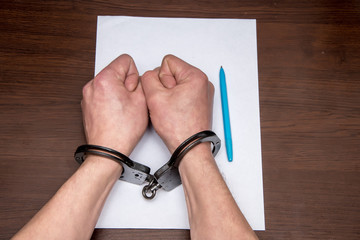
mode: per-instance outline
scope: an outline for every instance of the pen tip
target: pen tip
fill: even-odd
[[[221,70],[223,68],[221,65]]]

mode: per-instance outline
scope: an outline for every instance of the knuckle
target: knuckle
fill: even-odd
[[[143,79],[147,79],[151,76],[152,72],[150,69],[149,71],[147,71],[143,74],[141,78]]]
[[[125,69],[127,68],[123,65],[121,65],[116,68],[118,69],[110,69],[112,70],[112,74],[116,76],[117,79],[120,79],[127,75],[128,69]]]
[[[142,81],[147,82],[149,80],[157,77],[156,74],[157,73],[153,70],[149,70],[147,71],[141,76],[141,80],[144,80]]]
[[[166,54],[168,55],[165,55],[163,59],[165,60],[163,61],[167,61],[175,58],[175,56],[171,54]]]
[[[89,95],[90,93],[90,82],[88,82],[88,83],[84,85],[82,89],[82,93],[83,97],[85,97]]]
[[[106,89],[109,85],[109,76],[115,75],[114,74],[114,70],[110,68],[105,68],[102,72],[95,77],[93,81],[93,84],[96,89]]]
[[[207,75],[200,70],[196,68],[194,68],[192,74],[195,80],[196,78],[196,81],[195,81],[198,85],[202,86],[207,85],[209,81],[208,82],[208,78]]]
[[[131,58],[131,56],[129,54],[125,53],[123,54],[121,54],[120,57],[127,58]]]
[[[98,89],[103,89],[107,87],[107,82],[105,78],[104,78],[98,77],[100,78],[96,78],[94,79],[94,83],[93,83],[95,88]]]
[[[198,77],[201,81],[205,82],[208,82],[208,78],[206,74],[200,70],[199,69],[197,75],[198,73]]]
[[[115,77],[115,79],[123,81],[125,77],[126,76],[128,71],[124,65],[121,64],[116,66],[109,66],[107,67],[103,70],[104,72],[103,76],[109,76],[105,78],[114,77]]]
[[[212,82],[208,81],[208,83],[209,89],[211,94],[213,94],[215,90],[215,88]]]

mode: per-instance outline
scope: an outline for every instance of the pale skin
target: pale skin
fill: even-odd
[[[84,127],[88,143],[112,148],[126,155],[130,154],[143,135],[148,125],[149,114],[153,126],[168,148],[171,154],[186,138],[200,131],[211,129],[212,107],[214,88],[204,73],[176,57],[171,55],[165,57],[160,67],[154,70],[146,72],[140,79],[133,59],[127,55],[121,55],[101,72],[92,80],[84,86],[82,104]],[[120,176],[122,171],[121,165],[106,158],[90,155],[77,171],[64,184],[41,210],[15,235],[12,239],[90,239],[96,223],[106,199],[114,184]],[[187,153],[180,164],[179,169],[184,189],[188,212],[192,239],[258,239],[239,209],[220,174],[208,143],[202,143]],[[202,180],[206,176],[207,181]]]

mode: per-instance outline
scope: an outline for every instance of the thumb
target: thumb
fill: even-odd
[[[165,89],[164,85],[161,82],[159,76],[159,68],[156,68],[156,69],[149,71],[145,72],[141,77],[141,84],[146,98],[148,98],[156,94],[156,93]]]
[[[164,87],[165,87],[169,89],[170,89],[176,86],[177,85],[175,77],[171,74],[168,74],[164,72],[160,72],[159,75],[160,80]]]
[[[124,83],[127,90],[131,92],[132,92],[137,88],[139,81],[139,77],[137,73],[132,73],[127,75]]]

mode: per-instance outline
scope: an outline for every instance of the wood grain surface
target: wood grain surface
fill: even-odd
[[[224,18],[236,18],[257,19],[259,79],[266,231],[256,232],[260,239],[360,239],[360,16],[360,1],[270,1],[234,0],[212,1],[146,1],[101,0],[87,1],[29,1],[1,1],[0,8],[0,165],[0,239],[9,239],[39,210],[78,167],[72,156],[77,145],[84,143],[80,103],[82,86],[93,77],[94,69],[97,15],[114,15],[164,17]],[[95,231],[92,239],[190,239],[188,230],[100,229]]]

